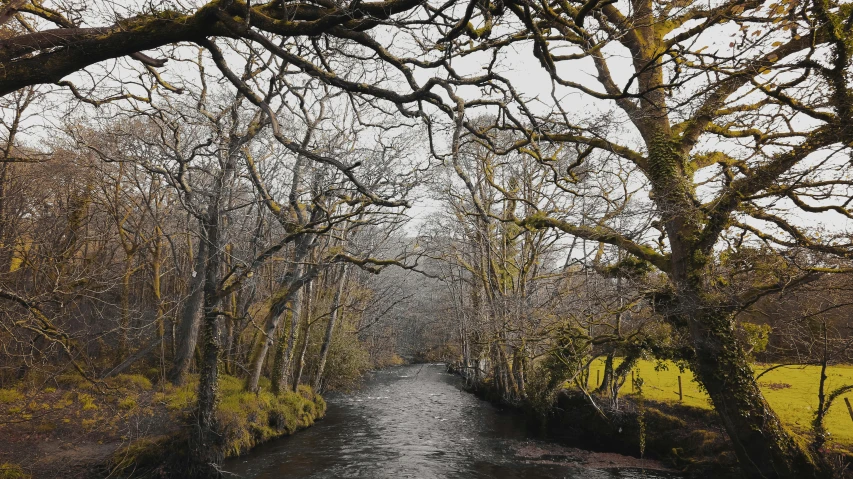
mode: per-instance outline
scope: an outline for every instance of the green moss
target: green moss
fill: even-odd
[[[274,438],[290,434],[299,429],[312,425],[316,419],[325,415],[326,402],[308,386],[300,386],[296,392],[289,391],[277,396],[261,383],[260,393],[245,392],[243,381],[233,376],[221,375],[219,382],[219,401],[217,405],[216,417],[221,441],[216,447],[220,456],[229,457],[243,454],[256,445]],[[165,438],[141,439],[118,451],[109,462],[113,477],[124,477],[131,472],[136,476],[148,474],[159,477],[168,469],[182,467],[187,446],[185,431]],[[180,416],[188,418],[195,402],[198,379],[192,375],[184,386],[176,387],[167,384],[163,390],[154,394],[154,400]],[[117,404],[119,408],[131,407],[133,399],[128,397]]]
[[[91,383],[80,375],[76,373],[68,373],[70,374],[65,374],[55,377],[55,382],[60,386],[64,387],[68,389],[83,389],[91,387]]]
[[[140,374],[136,374],[132,375],[119,375],[109,379],[107,382],[108,386],[138,391],[146,391],[152,389],[153,386],[151,380]]]
[[[24,395],[20,391],[13,389],[0,389],[0,404],[6,404],[16,402],[24,399]]]
[[[218,406],[217,415],[224,441],[224,456],[235,456],[243,453],[257,444],[279,436],[292,433],[301,428],[308,427],[325,412],[325,402],[307,386],[300,386],[297,392],[286,392],[278,396],[262,388],[260,393],[252,393],[242,390],[242,383],[235,378],[227,377],[222,381],[222,398]]]
[[[19,466],[15,464],[9,463],[2,463],[0,466],[0,479],[31,479],[32,476],[28,474]]]
[[[94,398],[90,395],[83,393],[77,393],[77,399],[80,403],[84,411],[89,410],[96,410],[99,408],[95,403]]]
[[[132,397],[127,397],[120,400],[117,405],[120,409],[127,410],[132,410],[136,408],[137,404],[136,400]]]
[[[164,403],[169,411],[182,411],[190,409],[196,400],[196,393],[198,385],[198,381],[195,377],[187,380],[185,385],[179,386],[174,386],[170,384],[167,385],[164,392],[155,393],[153,400],[160,403]]]
[[[155,464],[161,464],[164,455],[173,452],[177,449],[174,444],[175,438],[168,436],[153,436],[139,439],[116,451],[110,458],[107,464],[111,477],[125,477],[133,474],[138,471],[140,465]]]
[[[650,407],[647,410],[645,415],[646,421],[652,428],[662,430],[683,429],[687,427],[687,423],[682,419],[673,415],[665,413],[659,409]]]

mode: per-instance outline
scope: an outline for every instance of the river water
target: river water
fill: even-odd
[[[635,459],[609,454],[599,455],[538,440],[519,415],[501,412],[491,405],[462,390],[460,378],[445,372],[443,364],[402,366],[374,372],[357,393],[329,395],[327,416],[312,427],[295,435],[262,445],[244,456],[225,463],[225,470],[244,478],[349,478],[382,479],[412,478],[423,479],[443,478],[534,479],[570,478],[574,479],[623,478],[649,479],[677,477],[662,471],[637,468],[656,465]]]

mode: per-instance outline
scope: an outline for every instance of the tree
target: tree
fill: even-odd
[[[572,171],[594,158],[609,158],[611,175],[635,169],[647,190],[655,218],[647,227],[632,231],[600,215],[602,221],[582,222],[573,211],[545,207],[514,222],[531,229],[555,228],[580,238],[611,245],[666,274],[673,297],[666,314],[668,322],[691,338],[692,353],[687,358],[722,419],[745,473],[751,477],[811,477],[827,473],[813,453],[792,439],[761,395],[733,325],[737,310],[755,297],[837,270],[831,266],[799,264],[787,252],[794,246],[849,257],[852,243],[842,231],[814,233],[801,218],[815,213],[851,218],[849,164],[843,157],[849,153],[851,111],[849,6],[832,2],[719,2],[713,5],[645,0],[622,4],[593,2],[555,6],[517,2],[506,7],[524,26],[499,40],[483,41],[467,51],[527,42],[554,86],[552,111],[538,112],[506,77],[492,83],[504,94],[496,122],[486,128],[469,121],[467,128],[495,151],[522,150],[537,159],[569,196],[580,179]],[[777,256],[790,264],[794,274],[772,277],[747,291],[734,291],[717,282],[715,252],[721,242],[735,240],[741,234],[747,242],[773,244]],[[572,112],[560,98],[571,92],[615,108],[600,117]],[[490,129],[511,130],[520,135],[515,145],[504,149],[489,140]],[[570,64],[586,60],[594,83],[567,76]],[[621,57],[631,59],[615,69]],[[716,39],[731,38],[727,46]]]
[[[421,3],[413,0],[394,0],[386,2],[360,2],[343,5],[327,3],[286,5],[276,1],[255,5],[238,0],[213,1],[196,8],[156,8],[150,11],[143,5],[129,7],[126,14],[108,10],[99,12],[74,10],[67,12],[24,0],[9,0],[0,11],[0,25],[19,22],[22,28],[5,29],[0,45],[0,64],[5,65],[0,75],[0,96],[28,86],[59,82],[68,75],[105,60],[128,56],[140,62],[157,78],[156,68],[164,67],[167,58],[153,58],[140,52],[183,42],[204,42],[209,37],[243,38],[252,30],[287,38],[335,33],[345,38],[356,36],[396,14],[416,7]],[[105,17],[112,20],[100,25],[92,25],[86,21]],[[62,83],[76,93],[72,83]]]

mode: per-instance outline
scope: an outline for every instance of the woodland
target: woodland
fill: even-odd
[[[11,438],[20,427],[42,435],[65,428],[96,430],[132,447],[110,460],[113,477],[145,458],[142,443],[181,452],[177,477],[219,477],[222,461],[264,440],[311,425],[326,409],[319,392],[356,388],[364,372],[408,361],[442,361],[499,401],[547,416],[565,390],[575,391],[604,418],[637,402],[626,395],[642,363],[689,370],[714,413],[743,478],[824,478],[844,475],[852,453],[827,430],[826,419],[853,391],[853,381],[829,380],[831,370],[853,362],[853,262],[853,3],[842,0],[211,0],[0,0],[0,434]],[[761,374],[792,366],[809,366],[814,390],[807,425],[793,428],[783,422],[760,388]]]

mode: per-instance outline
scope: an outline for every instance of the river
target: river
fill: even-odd
[[[622,478],[650,479],[678,477],[660,470],[659,465],[613,454],[596,454],[536,439],[520,415],[503,412],[461,389],[461,379],[446,372],[442,364],[402,366],[374,372],[357,393],[329,395],[327,416],[312,427],[295,435],[262,445],[245,456],[226,462],[224,470],[246,479],[296,478],[433,479],[441,478],[538,479],[567,478],[575,479]]]

